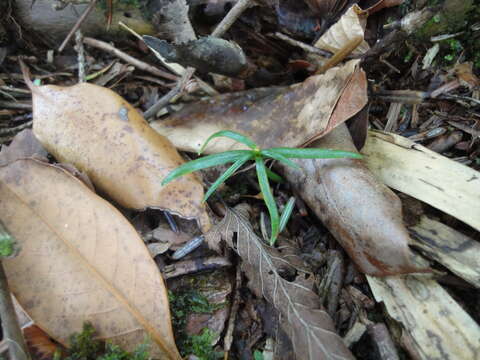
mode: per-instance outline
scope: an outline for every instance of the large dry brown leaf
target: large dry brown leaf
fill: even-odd
[[[134,229],[116,209],[91,191],[80,181],[62,169],[34,159],[21,159],[0,168],[0,215],[2,220],[18,241],[22,249],[18,257],[3,261],[12,292],[36,324],[62,344],[66,344],[71,333],[81,331],[84,321],[90,321],[98,331],[100,337],[121,345],[131,350],[148,335],[152,339],[153,354],[170,359],[180,359],[173,338],[165,286],[157,268],[143,242]]]
[[[256,285],[260,292],[280,313],[282,317],[282,327],[291,339],[297,359],[302,360],[335,359],[350,359],[354,358],[340,337],[336,334],[334,325],[329,315],[321,306],[319,297],[309,289],[294,282],[288,282],[279,275],[274,261],[262,243],[261,239],[255,235],[251,226],[242,211],[241,206],[236,209],[227,209],[225,218],[206,235],[206,239],[211,243],[218,243],[220,238],[226,241],[242,258],[249,265],[256,270],[249,272],[250,278]]]
[[[288,87],[262,88],[210,98],[188,106],[166,119],[153,122],[152,127],[171,141],[177,148],[187,151],[198,151],[206,139],[214,132],[227,129],[245,134],[263,147],[283,146],[298,147],[324,135],[347,118],[341,116],[331,117],[353,76],[364,72],[358,68],[358,61],[354,60],[342,66],[331,69],[324,74],[310,77],[305,82]],[[204,151],[210,153],[242,148],[242,146],[230,139],[221,138],[212,140]],[[367,103],[366,79],[363,78],[364,83],[359,86],[356,95],[361,105],[357,112]]]
[[[362,161],[350,159],[303,159],[294,161],[302,167],[303,172],[287,167],[283,167],[285,176],[315,213],[324,223],[348,253],[362,272],[372,275],[381,276],[413,272],[428,271],[426,264],[417,264],[417,260],[409,248],[410,238],[402,220],[401,202],[399,198],[385,186],[377,181],[364,165]],[[317,141],[311,146],[356,151],[345,125],[341,125],[325,137]]]
[[[172,170],[184,162],[177,151],[168,140],[151,129],[140,113],[121,97],[109,89],[90,84],[84,83],[70,87],[48,86],[31,86],[33,97],[33,130],[40,142],[60,161],[70,163],[87,174],[94,184],[123,206],[138,209],[149,207],[163,209],[186,218],[196,218],[205,232],[209,227],[209,219],[202,202],[203,188],[200,182],[192,175],[183,176],[165,186],[161,186],[162,179]]]

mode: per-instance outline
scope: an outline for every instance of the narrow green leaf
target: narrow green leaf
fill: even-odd
[[[295,197],[290,197],[281,215],[279,225],[279,233],[280,233],[284,230],[293,211],[295,203]]]
[[[225,130],[224,131],[220,131],[215,133],[208,138],[205,142],[201,148],[198,153],[201,154],[205,148],[208,143],[213,139],[219,137],[227,137],[244,144],[254,150],[258,150],[258,146],[251,140],[243,135],[233,131]]]
[[[266,157],[268,157],[272,158],[289,166],[297,169],[301,169],[301,167],[297,164],[290,160],[286,157],[282,155],[282,154],[270,149],[266,149],[261,151],[260,154]]]
[[[267,168],[266,169],[267,175],[269,179],[275,182],[280,183],[285,183],[285,180],[279,175]]]
[[[240,158],[246,156],[246,154],[253,155],[251,151],[247,150],[234,150],[232,151],[210,155],[194,160],[188,162],[178,167],[169,173],[162,181],[162,185],[165,185],[171,181],[179,177],[192,172],[202,169],[230,162],[235,162]]]
[[[340,150],[313,148],[295,149],[297,148],[283,148],[271,148],[266,150],[273,151],[275,153],[280,154],[288,158],[305,158],[309,159],[318,158],[354,158],[358,159],[362,158],[362,155],[358,153]]]
[[[245,154],[244,156],[240,158],[215,181],[208,190],[205,195],[203,201],[206,201],[215,190],[223,183],[237,170],[241,167],[244,163],[253,158],[253,154]]]
[[[275,200],[271,191],[268,179],[266,168],[262,158],[258,156],[255,158],[256,164],[257,175],[261,191],[266,205],[270,215],[271,225],[271,233],[270,244],[273,245],[278,235],[279,229],[279,217],[278,210],[276,205]]]

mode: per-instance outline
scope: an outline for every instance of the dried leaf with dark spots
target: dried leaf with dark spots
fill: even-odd
[[[33,128],[35,135],[47,149],[58,161],[70,163],[87,174],[97,188],[102,190],[121,205],[129,208],[142,209],[149,207],[166,210],[183,217],[197,220],[205,232],[210,225],[203,201],[203,185],[192,175],[184,176],[165,186],[161,186],[162,179],[172,170],[184,162],[170,141],[152,130],[140,113],[121,97],[109,89],[86,83],[68,87],[30,85],[33,96]]]
[[[144,243],[130,223],[112,205],[95,194],[80,181],[61,168],[33,159],[21,159],[0,168],[0,216],[2,221],[16,239],[22,250],[17,257],[3,261],[11,290],[21,306],[35,323],[61,344],[67,346],[70,335],[75,332],[81,332],[84,321],[90,321],[97,330],[98,336],[119,345],[131,351],[148,336],[151,340],[152,357],[181,360],[176,348],[171,327],[168,298],[162,278]]]

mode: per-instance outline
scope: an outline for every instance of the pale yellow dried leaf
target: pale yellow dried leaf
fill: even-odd
[[[358,5],[354,4],[341,16],[339,20],[326,31],[314,45],[316,47],[335,53],[344,47],[355,38],[360,36],[364,39],[367,17],[367,13],[361,10]],[[365,40],[352,52],[352,55],[359,55],[364,53],[369,50],[369,46]]]
[[[191,219],[196,218],[204,231],[209,228],[209,219],[203,203],[203,186],[192,174],[179,178],[163,187],[160,183],[168,173],[184,162],[173,145],[168,140],[151,129],[140,113],[121,97],[109,89],[86,83],[70,87],[48,86],[32,87],[33,101],[33,127],[34,133],[47,150],[59,161],[71,163],[89,176],[95,186],[106,193],[121,205],[129,208],[142,209],[149,207],[167,210],[174,214]]]
[[[12,292],[20,304],[37,325],[62,344],[67,344],[70,334],[81,331],[84,321],[90,321],[98,331],[99,337],[120,345],[130,350],[150,336],[153,354],[163,359],[180,359],[172,334],[167,294],[162,278],[147,249],[133,227],[114,207],[91,191],[80,181],[61,168],[34,159],[22,159],[0,168],[0,217],[22,248],[18,257],[3,261]]]

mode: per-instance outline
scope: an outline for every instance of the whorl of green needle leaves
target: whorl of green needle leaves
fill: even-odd
[[[204,201],[208,199],[213,192],[249,160],[255,161],[257,176],[263,198],[268,209],[271,221],[271,233],[270,244],[273,245],[278,235],[284,228],[294,208],[294,199],[289,200],[282,214],[280,215],[269,184],[269,178],[274,181],[281,181],[281,177],[266,168],[264,161],[267,158],[271,158],[291,167],[300,169],[299,165],[289,159],[294,158],[310,159],[319,158],[361,158],[361,154],[346,151],[316,148],[292,148],[280,147],[261,150],[252,140],[238,133],[231,131],[219,131],[210,136],[203,145],[199,152],[199,156],[211,140],[218,137],[227,137],[244,144],[248,146],[251,150],[235,150],[206,156],[186,163],[173,170],[162,180],[162,186],[179,177],[202,169],[227,163],[233,163],[212,185],[205,194]]]

